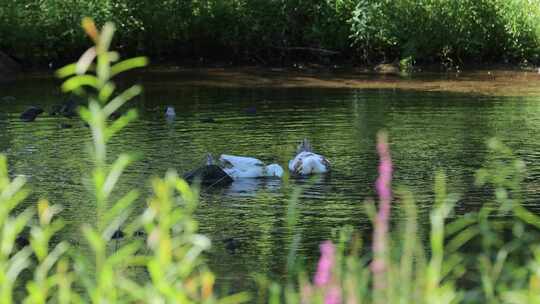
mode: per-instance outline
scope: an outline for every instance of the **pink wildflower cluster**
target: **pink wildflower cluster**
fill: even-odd
[[[379,209],[374,222],[373,243],[372,247],[374,258],[371,267],[373,274],[375,292],[383,290],[386,286],[386,280],[385,276],[386,268],[387,243],[388,225],[390,214],[391,201],[392,197],[391,192],[392,166],[391,158],[386,134],[382,132],[378,134],[377,150],[379,155],[380,161],[378,170],[379,176],[376,182],[376,188],[379,199]]]
[[[301,291],[302,303],[310,303],[315,292],[323,296],[325,304],[342,304],[341,287],[334,276],[333,271],[335,264],[336,257],[335,256],[335,245],[330,241],[324,241],[320,246],[321,256],[319,260],[317,270],[314,277],[314,287],[307,284],[303,286]]]
[[[392,165],[389,147],[386,134],[382,132],[378,134],[377,150],[379,155],[380,161],[378,169],[379,174],[376,184],[376,188],[379,199],[379,209],[375,218],[373,242],[372,248],[374,257],[371,267],[373,273],[374,285],[374,292],[381,291],[386,287],[386,264],[387,244],[388,224],[389,220],[392,195],[391,189],[392,171]],[[326,241],[320,244],[321,255],[313,281],[313,286],[308,283],[301,287],[301,298],[303,304],[311,303],[314,295],[322,295],[325,304],[342,304],[342,287],[339,281],[335,276],[333,269],[336,265],[335,246],[331,241]],[[347,297],[347,304],[356,302],[356,297],[352,294]]]
[[[314,278],[314,284],[318,287],[322,287],[330,283],[332,272],[332,268],[334,263],[335,257],[335,250],[334,246],[331,241],[324,241],[320,246],[321,256],[319,260],[318,265],[317,271]]]

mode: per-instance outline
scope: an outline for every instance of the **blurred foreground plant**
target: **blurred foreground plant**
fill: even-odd
[[[62,86],[64,91],[85,95],[89,101],[88,108],[81,106],[80,115],[89,125],[92,131],[93,145],[90,153],[94,158],[94,167],[91,178],[97,210],[96,226],[83,226],[83,233],[93,252],[95,260],[93,265],[87,261],[86,255],[79,255],[77,261],[78,276],[82,278],[88,294],[95,303],[117,303],[127,299],[153,303],[211,303],[218,302],[213,293],[214,276],[205,268],[200,257],[202,252],[210,247],[210,242],[206,237],[196,234],[198,224],[191,218],[197,203],[197,194],[173,172],[168,173],[164,180],[154,179],[153,184],[154,196],[149,199],[147,208],[140,218],[128,223],[133,204],[140,194],[135,190],[130,191],[111,204],[113,192],[124,170],[133,160],[133,156],[126,154],[119,155],[114,163],[108,164],[107,143],[130,122],[137,117],[136,111],[132,109],[111,122],[111,116],[130,100],[141,92],[141,87],[135,85],[115,95],[116,86],[111,78],[121,73],[148,64],[145,57],[133,58],[118,62],[119,54],[109,50],[115,29],[113,24],[107,23],[99,31],[91,19],[83,19],[83,28],[96,45],[86,51],[77,63],[65,67],[58,71],[59,76],[68,78]],[[148,256],[140,253],[144,244],[132,235],[143,225],[148,246],[152,253]],[[127,226],[128,239],[118,248],[110,246],[112,237]],[[137,279],[131,276],[130,267],[135,267],[148,274],[150,281]],[[247,296],[240,294],[224,299],[228,303],[244,302]]]
[[[312,281],[304,274],[299,274],[297,282],[289,282],[284,290],[277,283],[271,284],[269,302],[302,303],[348,304],[361,303],[540,303],[540,217],[524,207],[522,186],[524,173],[524,164],[509,149],[497,140],[488,141],[489,156],[484,168],[477,171],[477,186],[490,186],[484,190],[494,194],[494,201],[485,203],[478,211],[453,217],[454,206],[459,196],[447,192],[446,179],[442,171],[436,174],[434,192],[434,203],[430,215],[430,227],[427,238],[423,237],[417,221],[417,210],[412,193],[400,186],[396,192],[397,199],[406,215],[401,222],[393,225],[390,220],[392,197],[391,184],[392,166],[386,134],[380,133],[377,146],[380,158],[379,175],[376,185],[380,203],[377,210],[370,201],[366,203],[367,213],[373,220],[372,250],[361,250],[360,238],[349,229],[342,230],[337,245],[328,240],[320,245],[321,255]]]
[[[147,64],[147,58],[140,57],[119,61],[119,54],[109,49],[115,31],[114,24],[106,23],[100,31],[91,19],[83,19],[83,28],[95,45],[86,51],[77,62],[58,70],[57,75],[65,79],[61,89],[80,95],[88,100],[88,106],[79,107],[80,116],[90,127],[92,134],[90,154],[94,161],[89,180],[96,207],[95,217],[82,227],[82,234],[89,246],[80,245],[69,250],[66,242],[49,242],[64,225],[62,221],[52,219],[61,209],[42,200],[37,203],[38,224],[33,224],[33,210],[16,210],[28,195],[23,176],[9,180],[6,159],[0,155],[0,303],[43,303],[133,303],[241,303],[249,299],[245,293],[236,294],[220,299],[214,293],[214,276],[204,265],[201,254],[210,247],[210,240],[197,233],[197,223],[192,216],[198,202],[198,193],[172,171],[163,179],[156,178],[152,181],[153,193],[140,217],[132,214],[132,210],[140,195],[136,189],[121,195],[115,190],[125,169],[135,158],[130,154],[121,154],[110,164],[106,144],[138,115],[135,110],[130,110],[116,119],[111,119],[126,103],[141,92],[141,87],[136,85],[118,93],[112,78],[121,73]],[[33,270],[33,277],[22,280],[19,275],[28,269]],[[31,226],[28,245],[24,233],[27,226]],[[24,281],[26,290],[21,287]]]

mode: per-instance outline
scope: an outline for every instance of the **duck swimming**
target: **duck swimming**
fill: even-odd
[[[298,147],[297,151],[297,155],[289,162],[289,169],[292,173],[303,176],[313,174],[317,174],[326,173],[330,171],[330,162],[325,158],[321,155],[312,152],[312,147],[310,143],[307,139],[304,139]]]
[[[202,185],[209,186],[225,186],[230,184],[233,182],[233,178],[226,173],[224,169],[219,166],[214,160],[212,154],[208,153],[206,157],[206,164],[194,170],[184,174],[184,179],[189,182],[192,183],[198,179]]]
[[[174,118],[176,115],[174,107],[170,106],[167,106],[165,116],[169,118]]]
[[[233,179],[235,180],[243,178],[279,177],[282,177],[283,173],[282,167],[277,164],[266,165],[261,161],[255,158],[222,154],[219,159],[224,171]]]

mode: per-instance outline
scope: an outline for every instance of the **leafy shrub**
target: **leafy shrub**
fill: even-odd
[[[67,1],[55,0],[39,1],[33,0],[23,1],[5,0],[0,7],[0,49],[26,62],[48,63],[52,61],[71,61],[70,54],[77,54],[85,49],[85,41],[81,31],[76,26],[83,16],[92,16],[99,25],[110,20],[120,27],[119,48],[129,54],[142,51],[157,58],[171,60],[205,57],[221,60],[254,61],[265,63],[276,63],[288,58],[301,58],[324,59],[314,49],[321,48],[340,52],[342,58],[355,58],[363,62],[391,61],[411,57],[417,62],[439,62],[451,66],[459,65],[463,62],[508,61],[523,61],[538,62],[540,39],[540,2],[536,0],[465,0],[461,1],[443,0],[318,0],[314,1],[300,0],[283,1],[241,0],[174,1],[122,0]]]
[[[537,61],[539,40],[540,13],[538,1],[519,0],[469,1],[432,0],[416,1],[407,0],[391,1],[375,1],[363,0],[358,2],[352,18],[353,39],[365,57],[376,56],[386,56],[390,58],[412,56],[419,60],[445,62],[456,65],[464,61],[523,60]]]

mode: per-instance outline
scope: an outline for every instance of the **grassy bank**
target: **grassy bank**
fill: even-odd
[[[155,60],[178,61],[198,63],[212,61],[277,65],[305,61],[328,63],[339,62],[358,64],[400,61],[405,66],[417,63],[437,63],[449,67],[463,66],[467,62],[496,62],[537,63],[540,55],[540,0],[487,0],[479,1],[425,0],[421,1],[403,0],[294,0],[282,1],[239,0],[169,1],[125,0],[63,1],[59,0],[37,1],[3,0],[0,9],[0,49],[27,65],[55,63],[72,61],[85,47],[87,41],[77,26],[82,17],[91,16],[101,25],[107,20],[113,20],[121,30],[115,42],[125,54],[143,52]]]

